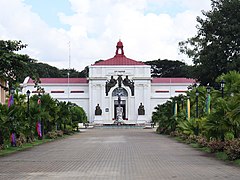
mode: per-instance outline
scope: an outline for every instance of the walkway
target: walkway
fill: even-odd
[[[65,139],[60,140],[29,149],[29,150],[17,153],[4,157],[0,157],[0,179],[6,180],[10,179],[35,180],[51,179],[58,180],[74,179],[89,180],[183,180],[221,180],[225,179],[240,180],[240,168],[230,165],[207,156],[205,153],[193,149],[187,145],[179,143],[172,139],[154,133],[152,129],[107,129],[88,129],[84,132],[78,134]]]

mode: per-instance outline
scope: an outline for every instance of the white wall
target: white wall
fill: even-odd
[[[122,83],[122,87],[126,89],[128,93],[128,98],[121,97],[126,100],[126,115],[128,119],[127,123],[135,123],[138,115],[138,107],[142,102],[145,107],[146,116],[150,119],[151,117],[150,107],[151,77],[150,70],[150,66],[146,65],[139,66],[89,66],[89,85],[90,91],[89,89],[90,108],[89,106],[90,112],[90,121],[93,121],[95,115],[94,114],[96,105],[99,104],[103,112],[102,117],[106,123],[113,123],[112,119],[114,116],[114,98],[117,98],[112,96],[112,91],[119,86],[116,84],[114,88],[113,86],[106,97],[105,92],[105,83],[113,76],[116,80],[120,74],[124,80],[127,75],[129,79],[134,81],[135,88],[135,92],[134,96],[131,96],[131,92],[129,87],[125,87]],[[109,112],[105,112],[105,108],[109,108]]]
[[[114,98],[116,101],[116,97],[112,97],[112,91],[119,86],[117,85],[110,90],[108,96],[105,95],[105,85],[106,81],[110,79],[112,74],[115,79],[120,75],[122,75],[123,80],[127,74],[129,79],[134,81],[135,89],[135,95],[131,97],[131,92],[129,87],[122,85],[128,93],[128,97],[123,97],[124,100],[126,100],[126,111],[128,120],[127,123],[135,123],[139,114],[137,114],[140,103],[144,104],[147,121],[151,120],[152,113],[157,105],[165,103],[169,98],[181,94],[185,94],[184,91],[187,91],[187,87],[191,84],[187,83],[151,83],[150,70],[150,66],[138,66],[134,67],[130,66],[124,66],[114,67],[110,66],[108,67],[90,66],[89,70],[90,75],[88,84],[86,83],[77,83],[63,84],[41,84],[45,91],[45,93],[49,93],[53,98],[62,101],[70,101],[82,107],[85,111],[90,122],[94,121],[95,113],[95,108],[98,103],[102,110],[102,118],[105,123],[111,123],[113,122],[112,118],[114,117]],[[34,88],[34,84],[26,83],[26,80],[23,85],[23,93],[26,93],[27,90],[36,91],[36,88]],[[83,93],[69,93],[74,90],[77,91],[83,91]],[[64,93],[51,93],[51,91],[64,91]],[[110,112],[105,112],[106,108],[108,108]]]

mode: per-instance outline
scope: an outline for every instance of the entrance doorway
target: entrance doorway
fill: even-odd
[[[124,100],[122,100],[120,106],[121,107],[123,108],[123,118],[122,116],[123,120],[126,120],[126,101]],[[118,106],[118,102],[116,99],[114,102],[114,119],[118,118],[117,117],[117,108],[119,105]]]
[[[125,88],[121,87],[120,87],[113,89],[112,95],[114,102],[114,119],[118,118],[117,117],[117,107],[119,106],[119,102],[118,101],[120,96],[120,105],[123,109],[123,120],[127,120],[128,117],[127,112],[127,104],[126,100],[127,102],[128,93]]]

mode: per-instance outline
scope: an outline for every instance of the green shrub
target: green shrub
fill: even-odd
[[[67,130],[64,130],[63,134],[68,135],[74,134],[73,133],[73,131],[71,130],[65,129]]]
[[[240,138],[236,139],[230,141],[227,141],[225,144],[225,149],[224,147],[226,154],[227,154],[229,159],[232,160],[240,159]]]
[[[0,148],[0,150],[3,150],[5,148],[3,143],[2,145],[1,143]]]
[[[52,139],[56,139],[57,137],[58,136],[56,131],[51,131],[47,133],[46,136],[48,138]]]
[[[200,147],[207,147],[208,143],[208,142],[206,138],[201,136],[197,136],[197,140],[196,138],[198,144],[199,144]]]
[[[63,135],[63,131],[59,130],[57,131],[56,132],[58,137],[62,137]]]
[[[192,135],[188,136],[188,138],[186,140],[187,143],[191,144],[192,143],[196,143],[197,141],[197,136],[195,135]]]
[[[16,140],[16,144],[18,147],[21,146],[27,142],[26,136],[22,133],[20,133]]]
[[[234,134],[232,132],[228,132],[224,134],[224,140],[226,141],[235,139],[234,138]]]
[[[219,140],[214,140],[216,139],[209,141],[207,146],[209,147],[212,153],[217,152],[222,152],[224,149],[224,142]]]
[[[179,132],[177,131],[172,131],[170,134],[170,136],[175,137],[179,136]]]

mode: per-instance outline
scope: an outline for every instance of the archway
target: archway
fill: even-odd
[[[127,101],[128,93],[125,88],[121,87],[117,87],[119,88],[115,88],[112,93],[112,98],[114,102],[113,105],[114,103],[114,119],[116,119],[117,113],[117,107],[119,107],[119,104],[123,109],[123,120],[127,120],[128,115],[127,114]],[[119,100],[119,96],[120,98],[120,103]]]

